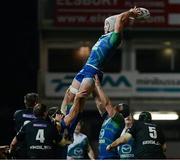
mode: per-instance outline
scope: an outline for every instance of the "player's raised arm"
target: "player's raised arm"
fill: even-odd
[[[83,100],[85,101],[84,98],[87,97],[87,91],[80,91],[82,92],[78,92],[75,97],[74,102],[69,113],[70,114],[67,114],[64,118],[64,122],[66,126],[68,126],[72,123],[75,118],[79,113],[81,110],[82,105],[80,104],[85,102],[81,101],[79,100]]]
[[[131,19],[135,19],[138,15],[139,13],[139,9],[135,7],[134,8],[120,14],[116,16],[116,19],[114,28],[114,32],[121,32],[124,28],[129,22]]]
[[[150,14],[149,10],[148,10],[144,8],[137,8],[135,7],[129,10],[116,15],[111,16],[105,19],[105,23],[104,27],[105,33],[111,32],[115,31],[113,32],[121,32],[124,28],[126,26],[131,22],[131,23],[135,20],[145,20],[149,19],[150,15]]]
[[[101,106],[105,108],[110,117],[113,117],[115,115],[116,111],[112,104],[112,103],[108,96],[107,96],[102,88],[102,85],[101,87],[100,82],[97,75],[95,75],[95,88],[96,94],[101,105]]]

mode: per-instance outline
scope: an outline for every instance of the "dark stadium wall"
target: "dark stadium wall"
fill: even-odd
[[[7,144],[8,145],[14,134],[13,125],[13,114],[15,110],[25,107],[24,106],[23,98],[26,93],[33,91],[37,92],[37,83],[38,57],[38,38],[37,15],[37,0],[29,0],[25,1],[22,0],[6,4],[3,1],[3,5],[5,9],[3,13],[4,20],[5,18],[3,33],[0,35],[3,40],[2,50],[0,63],[1,77],[1,90],[0,95],[1,99],[0,114],[0,127],[1,131],[0,136],[0,145]]]

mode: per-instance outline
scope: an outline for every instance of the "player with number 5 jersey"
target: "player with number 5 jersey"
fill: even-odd
[[[164,151],[166,150],[165,138],[163,133],[160,127],[154,122],[152,122],[151,118],[151,114],[148,112],[141,112],[141,114],[139,116],[139,120],[134,123],[132,127],[128,130],[129,131],[114,141],[112,144],[108,145],[106,149],[109,151],[114,148],[126,142],[132,138],[134,138],[135,143],[134,141],[135,146],[134,148],[135,158],[138,159],[165,159]]]

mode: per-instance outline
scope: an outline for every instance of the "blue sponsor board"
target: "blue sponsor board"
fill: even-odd
[[[179,97],[180,95],[180,79],[179,75],[173,75],[163,74],[159,75],[147,74],[141,74],[130,72],[129,73],[105,74],[102,83],[103,88],[108,96],[113,97],[167,97]],[[63,73],[59,74],[55,73],[49,73],[46,75],[46,79],[45,88],[46,96],[51,97],[55,97],[64,96],[65,91],[70,85],[75,75],[74,73]]]

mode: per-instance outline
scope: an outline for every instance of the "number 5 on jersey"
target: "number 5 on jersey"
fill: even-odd
[[[152,138],[156,139],[157,138],[157,134],[156,127],[150,127],[149,125],[148,129],[149,127],[149,136]]]
[[[44,143],[45,139],[44,134],[44,129],[39,129],[36,135],[36,140],[39,140],[41,142],[39,143]]]

